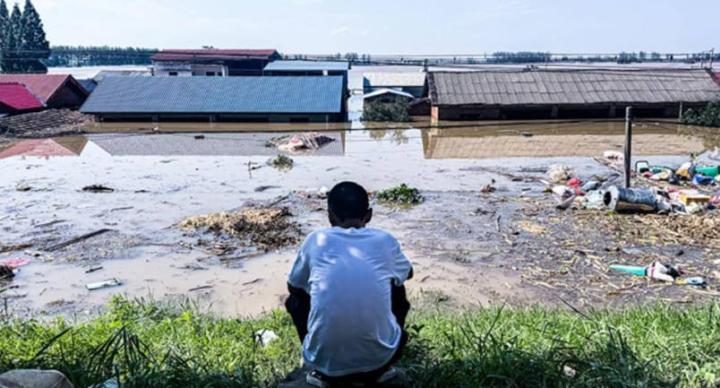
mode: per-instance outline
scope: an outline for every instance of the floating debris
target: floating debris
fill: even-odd
[[[290,246],[300,242],[301,230],[299,224],[291,220],[291,214],[288,208],[268,207],[246,207],[236,212],[228,213],[224,212],[188,218],[180,223],[180,227],[184,229],[203,229],[207,231],[234,237],[245,245],[254,246],[261,250],[268,251]]]
[[[282,171],[286,171],[292,169],[294,165],[293,159],[285,155],[277,155],[267,161],[267,164],[272,167]]]
[[[82,188],[82,191],[86,192],[99,193],[108,193],[116,191],[112,188],[106,186],[100,185],[95,184],[95,185],[86,186]]]
[[[386,204],[403,205],[416,205],[424,202],[424,198],[420,193],[418,189],[410,187],[404,183],[399,186],[389,189],[381,191],[376,194],[376,198],[381,202]]]

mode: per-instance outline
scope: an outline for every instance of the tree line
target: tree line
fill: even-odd
[[[96,46],[54,46],[46,63],[49,67],[67,67],[90,66],[125,65],[147,65],[151,64],[150,58],[159,51],[156,49],[125,47]]]
[[[42,61],[50,56],[50,48],[40,16],[30,0],[26,0],[22,12],[17,2],[10,13],[5,0],[0,0],[0,71],[11,73],[45,73],[48,69]]]

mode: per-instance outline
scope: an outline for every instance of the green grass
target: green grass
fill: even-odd
[[[461,314],[424,312],[413,315],[409,326],[411,341],[402,362],[416,386],[439,387],[509,386],[514,387],[549,386],[618,387],[720,386],[720,304],[681,310],[662,306],[628,309],[621,312],[591,312],[586,316],[570,311],[535,308],[527,310],[495,309],[471,311]],[[15,320],[0,323],[0,371],[18,368],[48,368],[61,370],[80,388],[118,376],[123,386],[222,387],[273,386],[299,365],[299,345],[288,315],[278,311],[256,320],[217,319],[201,313],[193,306],[167,306],[156,303],[115,299],[105,314],[84,323],[71,323],[62,319],[46,322]],[[259,344],[254,334],[263,329],[274,330],[280,338],[265,347]]]

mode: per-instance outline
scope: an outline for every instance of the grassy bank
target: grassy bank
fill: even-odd
[[[412,340],[403,361],[416,386],[696,386],[715,386],[720,384],[720,308],[719,304],[682,310],[664,307],[630,309],[623,312],[594,312],[585,316],[569,311],[491,309],[454,315],[426,313],[413,315],[410,327]],[[177,307],[116,299],[106,314],[86,323],[75,324],[59,319],[50,324],[31,321],[0,322],[0,371],[17,368],[48,368],[61,370],[82,388],[119,375],[125,386],[217,387],[272,386],[299,365],[299,346],[289,318],[284,313],[276,312],[257,320],[214,319],[189,306]],[[256,334],[263,330],[273,330],[279,338],[265,347],[257,341]]]

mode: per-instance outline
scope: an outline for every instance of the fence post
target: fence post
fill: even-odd
[[[631,188],[632,162],[632,142],[633,120],[633,108],[629,106],[626,109],[626,128],[625,126],[626,133],[624,155],[624,168],[625,188]]]

